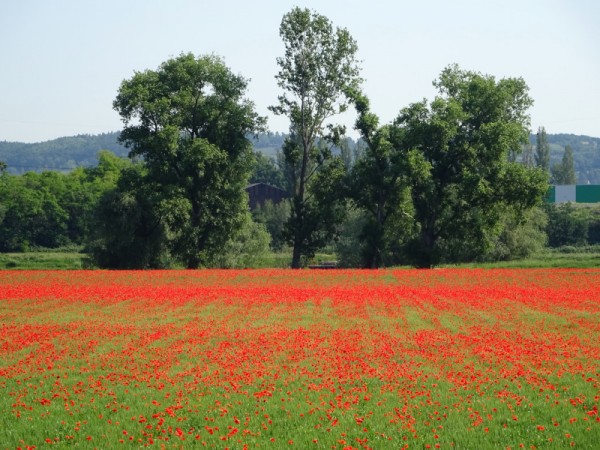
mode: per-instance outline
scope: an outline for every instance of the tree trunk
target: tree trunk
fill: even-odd
[[[435,264],[439,262],[435,254],[436,237],[432,226],[422,229],[421,235],[422,251],[419,260],[418,268],[433,268]]]
[[[384,237],[383,238],[384,230],[384,224],[386,217],[384,208],[385,202],[385,195],[381,189],[379,192],[378,199],[376,217],[376,222],[377,226],[375,239],[375,243],[373,255],[370,264],[370,269],[377,269],[381,265],[382,259],[382,252]]]
[[[200,266],[200,262],[201,264],[200,258],[196,255],[195,255],[188,258],[186,266],[187,269],[198,269]]]
[[[300,268],[301,257],[302,253],[302,245],[304,238],[304,202],[309,155],[310,142],[307,138],[303,138],[302,144],[303,146],[303,155],[301,164],[301,168],[299,176],[299,186],[294,199],[295,218],[294,229],[293,251],[291,268],[296,269]]]
[[[300,266],[301,258],[301,246],[296,244],[296,240],[295,238],[294,243],[291,266],[292,269],[298,269],[302,266]]]
[[[303,235],[303,202],[299,195],[295,197],[293,204],[294,233],[293,236],[293,249],[291,267],[293,269],[298,269],[301,267],[301,263]],[[301,183],[302,187],[303,183]]]

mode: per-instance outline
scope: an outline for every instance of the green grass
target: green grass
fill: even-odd
[[[75,270],[93,268],[87,255],[83,253],[71,251],[58,251],[38,251],[18,253],[0,253],[0,270]],[[253,268],[286,268],[290,267],[291,259],[291,251],[289,252],[272,252],[265,255]],[[328,261],[335,260],[335,256],[330,254],[318,253],[311,263],[319,264],[324,261]],[[175,266],[174,268],[184,268]]]
[[[481,262],[458,264],[447,264],[442,267],[491,268],[593,268],[600,267],[600,252],[582,248],[574,248],[570,247],[566,249],[547,249],[526,259],[519,260],[492,262]],[[17,270],[73,270],[91,268],[88,258],[86,254],[72,251],[40,252],[10,253],[0,253],[0,270],[12,269]],[[286,268],[290,266],[291,258],[291,252],[273,252],[266,255],[256,264],[255,268]],[[331,261],[336,259],[335,255],[327,253],[318,253],[310,264],[317,264],[327,261]]]
[[[54,269],[63,270],[73,270],[87,268],[87,255],[76,252],[27,252],[25,253],[0,253],[0,270],[8,269],[25,270],[50,270]]]
[[[471,267],[494,268],[595,268],[600,267],[600,253],[578,252],[570,253],[572,252],[565,253],[558,251],[549,249],[545,251],[534,255],[526,259],[507,261],[480,263],[470,263],[455,265],[447,265],[447,267]]]

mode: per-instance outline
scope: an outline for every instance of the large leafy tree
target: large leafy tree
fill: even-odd
[[[337,188],[335,180],[341,179],[343,163],[339,159],[333,157],[329,143],[336,143],[344,130],[326,123],[329,118],[346,110],[348,103],[344,93],[350,88],[355,88],[360,82],[356,43],[346,29],[335,28],[327,18],[309,10],[296,7],[284,16],[280,28],[280,35],[285,46],[285,56],[277,59],[280,70],[276,77],[279,86],[283,91],[277,106],[270,108],[275,114],[286,115],[290,121],[290,133],[282,148],[292,196],[292,207],[288,230],[289,240],[293,247],[292,268],[300,268],[302,256],[309,256],[327,240],[340,217],[338,205],[333,201]]]
[[[169,246],[174,256],[181,259],[188,268],[196,268],[218,251],[244,222],[247,211],[245,188],[252,166],[252,147],[248,136],[261,130],[265,120],[255,112],[253,103],[245,98],[247,80],[231,72],[220,58],[213,56],[195,56],[189,53],[167,60],[158,69],[138,72],[130,79],[123,81],[113,105],[123,119],[124,127],[119,140],[130,149],[130,157],[142,157],[145,168],[144,178],[160,192],[152,207],[165,213],[160,216],[168,228]]]
[[[419,236],[412,244],[413,263],[421,267],[432,267],[443,259],[472,259],[483,253],[500,230],[501,219],[507,211],[524,211],[540,202],[547,189],[547,176],[543,171],[527,168],[521,164],[509,161],[509,153],[527,141],[529,120],[527,111],[532,103],[526,83],[519,78],[496,79],[490,76],[463,70],[455,65],[445,69],[434,84],[440,93],[430,104],[426,101],[414,104],[402,110],[395,123],[395,129],[391,139],[395,146],[403,152],[406,159],[415,219],[419,227]]]

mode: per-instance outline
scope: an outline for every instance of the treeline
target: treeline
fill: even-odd
[[[95,215],[99,202],[104,195],[115,187],[123,169],[132,165],[128,160],[118,157],[109,151],[101,151],[97,156],[97,164],[90,168],[78,168],[66,173],[54,171],[28,172],[22,175],[12,175],[1,169],[0,178],[0,252],[19,252],[42,248],[53,248],[69,246],[81,246],[90,242],[95,224]]]
[[[528,139],[528,109],[533,102],[522,78],[500,79],[448,65],[434,82],[438,96],[401,108],[395,121],[382,125],[362,89],[356,43],[346,29],[334,28],[329,19],[307,9],[295,8],[283,17],[279,32],[285,48],[275,79],[282,92],[272,112],[288,117],[290,125],[287,135],[270,135],[277,150],[275,159],[253,151],[252,137],[265,132],[265,118],[258,115],[252,102],[246,98],[247,79],[232,73],[219,56],[184,54],[166,61],[155,70],[140,71],[122,82],[112,106],[125,123],[117,141],[127,149],[130,161],[102,152],[97,168],[79,169],[66,174],[53,173],[9,175],[4,164],[0,197],[0,250],[26,249],[31,246],[84,245],[96,265],[109,268],[212,267],[251,266],[253,259],[272,249],[289,248],[292,269],[306,265],[320,249],[333,246],[342,265],[372,268],[398,264],[432,267],[441,263],[519,257],[544,244],[551,216],[539,209],[549,184],[546,144],[536,143],[536,164],[520,155]],[[268,204],[251,214],[245,189],[251,181],[264,181],[286,190],[289,199],[277,205]],[[355,109],[361,145],[354,145],[331,119],[347,109]]]
[[[118,217],[102,217],[110,213],[109,201],[115,194],[118,182],[124,172],[133,168],[135,164],[108,151],[100,151],[94,167],[76,169],[67,173],[52,171],[14,175],[3,172],[0,176],[0,252],[23,252],[59,248],[86,252],[93,256],[103,241],[98,231]],[[545,204],[529,211],[523,221],[517,223],[509,217],[505,218],[500,231],[486,252],[473,259],[481,261],[491,261],[523,258],[548,246],[554,248],[580,247],[600,244],[600,208],[577,207],[570,204],[555,205]],[[267,258],[270,252],[290,251],[284,236],[290,213],[289,203],[273,204],[269,202],[252,212],[252,220],[246,223],[243,231],[225,247],[220,256],[204,264],[213,267],[249,267]],[[365,226],[369,221],[368,213],[346,203],[345,219],[337,226],[335,237],[325,245],[329,251],[334,252],[341,267],[365,267],[365,240],[373,238],[365,235]],[[281,187],[285,185],[284,169],[274,159],[257,152],[249,182],[264,182]],[[405,264],[408,260],[399,247],[390,250],[383,265]],[[130,258],[119,258],[115,261],[96,261],[95,266],[116,267],[141,267],[132,263]],[[178,263],[175,259],[149,262],[146,267],[168,267]],[[113,223],[123,240],[130,239],[135,233],[124,233],[125,224]],[[461,258],[457,255],[448,254],[444,256],[445,263]],[[406,232],[400,229],[396,232],[401,236]],[[145,246],[143,237],[139,246]]]

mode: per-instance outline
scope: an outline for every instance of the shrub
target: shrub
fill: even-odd
[[[485,259],[494,261],[522,259],[542,250],[547,241],[546,229],[548,221],[546,213],[540,208],[535,208],[526,212],[522,220],[520,220],[514,215],[507,215],[503,220],[502,229]]]
[[[261,261],[265,259],[269,253],[270,249],[270,236],[264,224],[254,222],[248,217],[242,229],[227,242],[222,252],[210,259],[207,265],[211,267],[220,268],[246,268],[259,266]]]
[[[587,244],[588,240],[588,231],[589,213],[586,208],[576,208],[572,203],[568,203],[557,205],[547,205],[546,210],[548,217],[548,223],[546,228],[546,232],[548,237],[548,243],[550,247],[558,247],[570,245],[573,246],[581,246]]]

